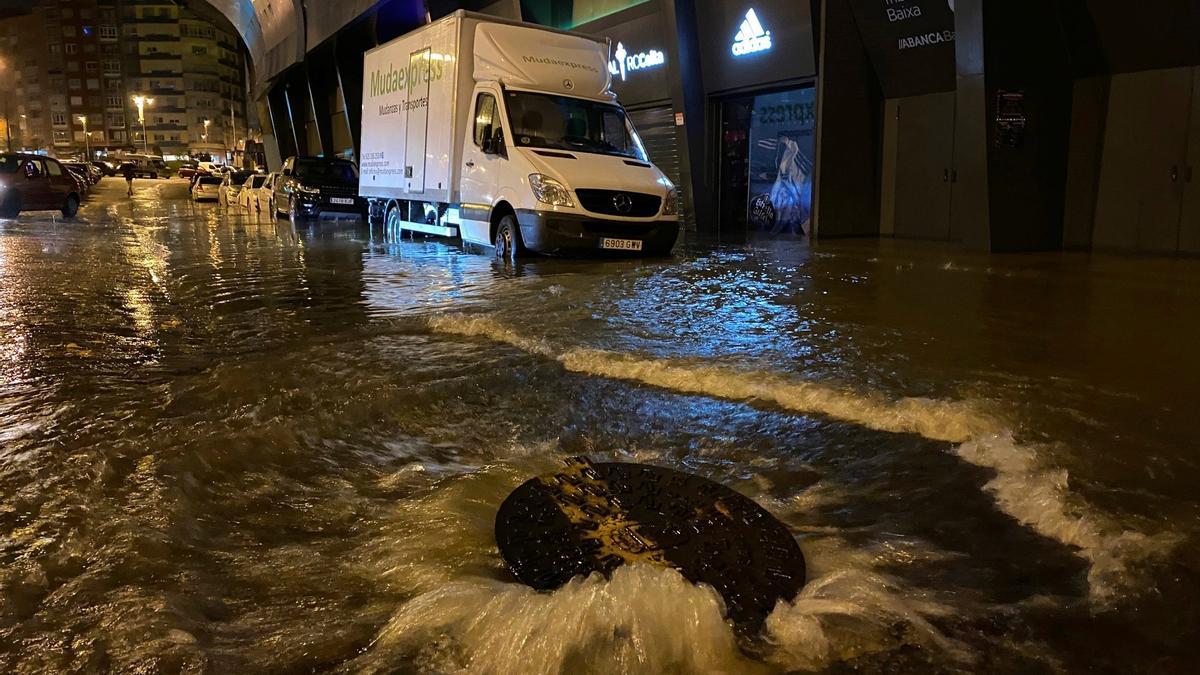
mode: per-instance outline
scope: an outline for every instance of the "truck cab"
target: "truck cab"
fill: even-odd
[[[552,254],[593,251],[663,254],[670,252],[678,233],[678,199],[674,186],[649,161],[640,140],[622,108],[613,101],[594,100],[532,90],[507,88],[493,82],[477,84],[473,97],[475,113],[463,145],[463,168],[460,186],[463,205],[488,205],[487,213],[469,208],[461,210],[463,240],[495,247],[497,256],[510,257],[528,250]]]

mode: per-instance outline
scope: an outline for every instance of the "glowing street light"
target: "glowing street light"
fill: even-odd
[[[204,128],[204,132],[202,135],[202,139],[205,143],[207,142],[208,134],[209,127],[212,121],[206,118],[203,121]]]
[[[86,153],[88,161],[91,161],[90,140],[90,133],[87,128],[88,120],[86,115],[78,115],[77,119],[83,123],[83,128],[85,136],[85,141]]]
[[[139,94],[131,97],[138,111],[138,119],[142,126],[143,134],[143,139],[144,153],[148,155],[148,143],[144,113],[145,107],[154,103],[154,99]]]

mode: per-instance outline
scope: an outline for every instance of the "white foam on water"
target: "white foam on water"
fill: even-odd
[[[818,383],[802,381],[767,372],[738,370],[733,368],[634,356],[602,350],[579,348],[556,350],[546,341],[525,336],[487,316],[444,315],[430,319],[429,326],[437,332],[474,337],[484,337],[509,344],[525,351],[557,360],[568,370],[615,379],[629,380],[684,393],[702,394],[724,399],[760,401],[801,413],[820,414],[883,431],[919,434],[927,438],[952,442],[961,442],[993,426],[993,422],[965,404],[925,398],[907,398],[892,400],[879,396],[861,394]]]
[[[993,469],[997,475],[984,486],[1002,510],[1023,524],[1046,536],[1076,548],[1089,563],[1088,580],[1091,600],[1099,606],[1107,606],[1119,601],[1125,593],[1141,585],[1144,580],[1141,567],[1148,561],[1165,557],[1178,542],[1178,537],[1169,532],[1150,536],[1124,527],[1114,519],[1091,508],[1070,491],[1068,470],[1061,468],[1046,467],[1033,446],[1017,443],[1009,430],[978,436],[955,447],[956,455],[973,464]]]
[[[996,477],[985,485],[999,508],[1019,522],[1046,536],[1078,549],[1091,566],[1088,579],[1091,600],[1101,606],[1118,600],[1145,580],[1137,571],[1147,560],[1167,554],[1178,539],[1169,533],[1152,536],[1126,528],[1113,517],[1096,510],[1070,492],[1066,469],[1050,466],[1038,446],[1017,443],[1004,423],[967,401],[948,401],[917,397],[894,399],[766,372],[574,347],[557,349],[546,340],[531,338],[487,316],[450,314],[429,319],[429,328],[440,333],[492,339],[560,362],[567,370],[650,385],[678,392],[738,401],[761,402],[799,413],[820,415],[882,431],[918,434],[926,438],[958,444],[954,451],[964,461],[996,471]]]

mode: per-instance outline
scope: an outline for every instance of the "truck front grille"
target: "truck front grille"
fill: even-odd
[[[661,197],[649,194],[613,190],[593,189],[576,189],[576,194],[583,208],[591,212],[606,215],[625,217],[650,217],[658,214],[661,203]]]

